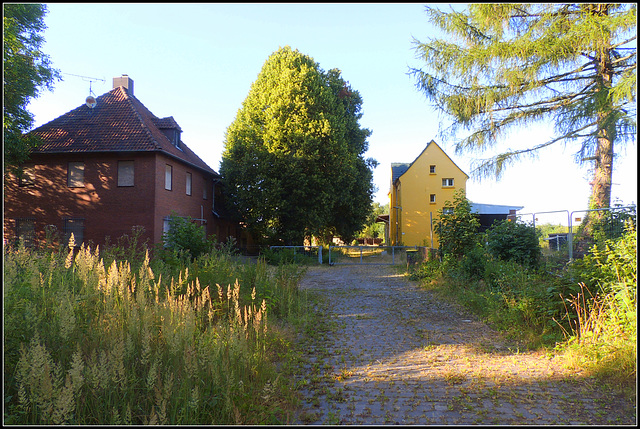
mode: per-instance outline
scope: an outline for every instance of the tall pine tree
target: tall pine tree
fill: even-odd
[[[593,162],[591,208],[610,207],[614,149],[620,143],[635,142],[636,124],[636,4],[580,4],[471,4],[466,11],[446,13],[430,7],[425,8],[430,21],[449,36],[444,40],[433,39],[423,43],[415,40],[415,51],[425,64],[424,68],[411,70],[418,88],[443,112],[453,119],[453,125],[442,134],[455,136],[461,129],[471,133],[456,141],[456,152],[481,152],[494,146],[508,129],[526,127],[538,121],[549,121],[555,124],[555,135],[551,140],[539,142],[532,147],[515,147],[476,164],[473,172],[480,177],[494,176],[498,179],[507,165],[544,147],[559,143],[577,143],[576,160],[580,163]]]
[[[256,237],[262,237],[271,242],[281,240],[287,244],[301,244],[305,238],[338,235],[349,240],[363,227],[370,210],[373,191],[371,167],[375,166],[375,161],[363,158],[368,146],[366,139],[371,133],[359,125],[362,101],[358,92],[351,89],[336,69],[324,72],[312,58],[284,46],[267,59],[236,117],[226,131],[225,148],[220,169],[227,194],[226,200],[232,212],[249,227]]]

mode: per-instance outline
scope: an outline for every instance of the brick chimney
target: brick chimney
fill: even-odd
[[[123,74],[121,77],[114,77],[113,80],[113,87],[114,89],[120,86],[121,86],[125,87],[128,91],[130,95],[134,95],[134,82],[127,74]]]

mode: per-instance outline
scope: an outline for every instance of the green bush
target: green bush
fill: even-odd
[[[535,268],[539,266],[542,254],[539,243],[539,234],[535,227],[526,224],[506,220],[492,224],[486,234],[488,251],[495,257],[505,261],[513,261],[531,268]]]
[[[415,268],[411,270],[408,274],[410,279],[415,281],[420,280],[425,280],[429,281],[438,279],[443,273],[443,264],[439,260],[435,259],[430,259],[425,261],[424,261]]]
[[[204,228],[193,222],[190,218],[171,215],[169,219],[169,230],[163,234],[164,249],[173,252],[183,253],[192,259],[197,257],[212,250],[215,243],[215,238],[207,238]]]
[[[472,281],[477,281],[484,278],[486,265],[488,257],[488,255],[480,245],[477,245],[466,253],[465,253],[460,262],[460,269],[467,280]]]
[[[471,213],[471,205],[469,200],[465,196],[465,191],[461,189],[455,192],[453,204],[447,200],[442,210],[438,211],[439,218],[434,222],[434,230],[439,238],[439,244],[441,255],[451,254],[459,258],[475,247],[478,242],[478,233],[480,224],[475,214]]]
[[[312,264],[317,264],[318,260],[318,255],[316,250],[297,249],[289,248],[266,248],[261,251],[261,255],[270,265],[295,264],[307,265]],[[328,248],[323,247],[323,261],[328,262]]]
[[[590,288],[597,286],[602,288],[604,292],[610,292],[611,285],[622,283],[637,284],[637,248],[636,225],[631,221],[627,221],[624,234],[618,239],[606,240],[601,244],[595,244],[584,258],[572,262],[569,266],[569,271],[576,282],[583,282]]]

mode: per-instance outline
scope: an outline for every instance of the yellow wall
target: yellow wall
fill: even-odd
[[[468,177],[447,155],[435,142],[431,141],[420,155],[414,160],[409,169],[392,183],[389,194],[390,202],[389,238],[392,245],[425,246],[437,248],[438,244],[437,236],[431,232],[431,219],[435,222],[438,218],[438,212],[443,206],[446,201],[453,202],[454,192],[459,189],[466,190],[466,181]],[[443,186],[442,179],[454,179],[453,187]],[[435,173],[430,173],[430,165],[435,165]],[[435,203],[430,202],[431,194],[435,194]]]

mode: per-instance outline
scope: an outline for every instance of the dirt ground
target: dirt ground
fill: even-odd
[[[566,369],[558,358],[541,352],[524,352],[506,342],[500,334],[454,305],[444,303],[388,266],[337,265],[310,267],[300,287],[320,296],[325,303],[319,310],[326,313],[327,329],[324,334],[305,339],[306,353],[302,362],[304,366],[298,381],[301,386],[302,404],[293,423],[322,425],[337,424],[369,425],[378,424],[461,424],[505,425],[516,424],[543,425],[557,424],[616,425],[636,425],[636,398],[626,398],[619,392],[608,390],[593,379]]]

